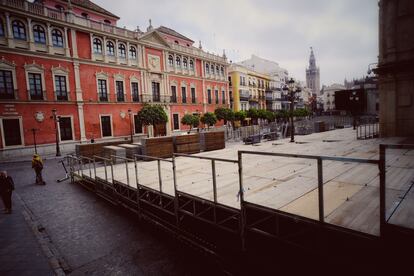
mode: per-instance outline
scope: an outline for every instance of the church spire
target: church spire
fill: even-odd
[[[309,68],[311,69],[316,68],[316,62],[314,54],[313,49],[314,48],[310,47],[311,52],[309,60]]]

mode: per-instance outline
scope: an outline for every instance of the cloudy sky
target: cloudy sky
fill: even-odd
[[[305,81],[305,69],[308,65],[310,46],[314,48],[317,64],[320,68],[321,84],[343,83],[344,78],[350,79],[366,75],[368,64],[376,61],[378,53],[378,0],[213,0],[196,1],[186,0],[154,0],[150,1],[130,0],[93,0],[94,2],[121,17],[118,26],[134,29],[138,26],[144,31],[148,25],[148,19],[151,18],[154,28],[162,25],[172,28],[195,41],[197,46],[200,39],[205,50],[220,54],[225,50],[230,60],[237,62],[248,58],[253,54],[278,62],[281,67],[288,69],[290,76]]]

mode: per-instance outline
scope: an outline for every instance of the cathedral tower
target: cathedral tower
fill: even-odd
[[[306,71],[306,85],[311,89],[313,93],[319,95],[320,93],[320,72],[318,67],[316,67],[316,62],[314,54],[312,47],[311,48],[311,52],[309,60],[309,67]]]

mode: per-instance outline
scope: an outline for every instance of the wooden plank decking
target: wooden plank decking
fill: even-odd
[[[243,176],[245,200],[250,202],[314,219],[318,219],[318,201],[316,160],[255,155],[243,155]],[[375,235],[379,235],[379,171],[377,165],[332,161],[323,161],[325,221],[334,224]],[[265,142],[256,145],[228,144],[225,149],[196,154],[202,156],[237,160],[238,150],[348,157],[371,159],[379,159],[379,143],[397,143],[402,140],[397,138],[385,139],[357,140],[353,129],[341,129],[304,136],[296,136],[297,143],[289,143],[288,139]],[[414,179],[414,150],[388,150],[387,155],[387,180],[386,184],[387,206],[387,213],[390,223],[414,228],[414,191],[411,187]],[[213,201],[211,161],[182,157],[177,157],[176,163],[177,190]],[[238,168],[237,164],[216,161],[217,202],[240,209]],[[159,190],[157,161],[138,162],[138,178],[140,184]],[[167,194],[174,195],[172,163],[161,161],[162,191]],[[127,180],[125,164],[115,164],[114,169],[114,179],[126,184]],[[129,185],[136,188],[136,178],[134,164],[128,163]],[[104,168],[99,166],[96,171],[97,177],[104,178]],[[113,179],[108,168],[108,181]]]

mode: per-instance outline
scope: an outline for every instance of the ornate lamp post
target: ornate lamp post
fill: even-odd
[[[132,110],[130,109],[128,109],[128,113],[130,121],[130,133],[131,145],[133,142],[133,136],[132,121]]]
[[[349,99],[351,103],[352,107],[351,111],[353,116],[353,128],[355,131],[356,127],[356,119],[355,110],[357,106],[356,107],[357,102],[358,104],[359,98],[356,91],[353,91],[349,97]]]
[[[292,77],[288,82],[288,83],[289,84],[282,89],[286,92],[289,92],[288,97],[289,102],[290,100],[290,122],[291,134],[291,138],[290,142],[295,142],[294,139],[294,122],[293,118],[294,104],[295,100],[297,100],[296,95],[296,93],[301,91],[301,90],[297,85],[296,87],[295,82]]]
[[[57,115],[57,111],[56,109],[52,109],[52,116],[50,118],[54,120],[55,127],[56,145],[56,156],[61,156],[61,154],[59,144],[59,137],[58,128],[59,116]]]

